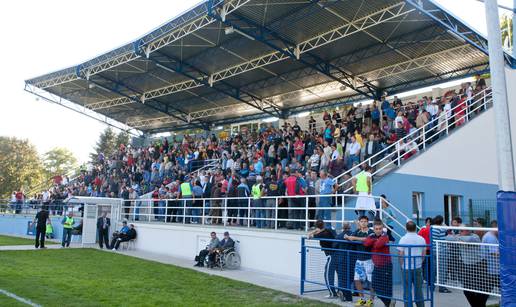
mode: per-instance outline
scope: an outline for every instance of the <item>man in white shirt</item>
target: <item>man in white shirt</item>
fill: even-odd
[[[350,169],[353,165],[354,162],[360,163],[360,154],[361,148],[360,144],[356,141],[356,139],[354,135],[352,135],[350,139],[352,141],[349,145],[349,155],[347,163],[347,168]]]
[[[424,307],[424,300],[422,288],[422,284],[423,280],[422,275],[422,265],[424,257],[426,257],[426,243],[424,238],[416,233],[416,224],[412,221],[408,221],[406,224],[407,233],[400,239],[399,244],[397,248],[399,256],[399,261],[403,271],[404,297],[405,301],[407,301],[409,297],[413,295],[411,289],[414,288],[414,297],[410,300],[416,303],[416,307]],[[411,292],[407,294],[407,290]]]

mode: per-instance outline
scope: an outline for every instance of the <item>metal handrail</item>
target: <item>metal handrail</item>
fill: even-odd
[[[163,219],[166,224],[167,218],[172,218],[181,219],[183,224],[189,219],[199,219],[201,225],[208,225],[208,219],[221,219],[224,226],[228,226],[228,220],[233,219],[245,221],[247,227],[251,227],[251,221],[268,221],[274,224],[274,229],[278,229],[278,222],[288,222],[300,223],[306,231],[310,229],[310,224],[317,220],[309,218],[309,211],[326,210],[334,211],[338,212],[340,210],[341,215],[340,219],[336,219],[324,220],[327,223],[336,223],[355,222],[356,218],[349,220],[345,219],[345,212],[360,210],[353,207],[346,207],[346,199],[350,197],[356,199],[359,197],[369,197],[380,202],[381,197],[372,195],[366,196],[361,196],[354,194],[320,194],[318,195],[274,196],[264,196],[259,199],[264,200],[274,200],[274,206],[268,205],[257,207],[254,206],[252,197],[232,197],[204,198],[140,199],[125,200],[121,207],[120,214],[120,220],[125,216],[139,217],[143,217],[143,221],[153,222],[150,218]],[[322,198],[320,197],[340,199],[342,204],[335,207],[309,207],[309,198]],[[297,207],[279,207],[280,199],[304,199],[304,205]],[[277,213],[288,211],[302,211],[304,216],[296,219],[292,218],[280,218]],[[405,226],[382,209],[380,204],[380,208],[371,209],[366,211],[375,212],[375,216],[383,217],[388,216],[399,225],[403,227]],[[228,210],[245,211],[247,216],[228,217]],[[255,211],[270,212],[272,210],[271,217],[261,216],[263,217],[252,216]],[[219,215],[209,215],[205,213],[209,209],[221,210]],[[206,206],[208,202],[218,201],[220,205],[216,207],[210,206]],[[203,206],[194,206],[193,201],[201,201]],[[169,214],[170,210],[180,210],[182,213]],[[389,227],[396,236],[401,237],[401,234]],[[165,206],[154,206],[151,204],[161,202]],[[187,211],[196,210],[201,211],[198,215]],[[169,203],[178,204],[182,204],[170,207]],[[151,212],[151,210],[161,210],[161,213],[155,212]],[[232,201],[236,203],[229,205],[228,203]],[[124,205],[129,202],[129,206]]]
[[[433,119],[423,126],[414,130],[401,139],[380,151],[359,164],[337,176],[333,179],[337,180],[342,177],[351,173],[356,170],[360,170],[361,165],[365,163],[373,167],[390,158],[390,154],[392,154],[391,149],[396,148],[396,152],[398,153],[398,164],[401,164],[399,153],[399,145],[407,140],[411,140],[413,136],[419,137],[421,131],[424,138],[433,138],[435,134],[430,137],[425,137],[427,127],[432,127],[428,130],[432,131],[436,127],[432,126],[439,121],[440,116]],[[469,110],[467,105],[466,108],[465,115],[458,120],[465,118],[468,122],[469,115],[492,100],[486,100],[490,88],[486,88],[472,96],[472,99],[482,94],[480,98],[472,102],[472,105],[482,100],[484,102],[473,110]],[[458,122],[456,119],[452,124],[447,119],[446,128],[439,130],[439,133],[445,130],[448,135],[449,133],[449,127]],[[351,181],[352,177],[338,184],[339,186],[343,186]],[[443,112],[452,112],[459,108],[462,104],[459,104],[448,111]],[[386,156],[371,164],[372,160],[385,154],[387,154]],[[426,149],[426,140],[424,140],[423,145],[424,149]],[[373,175],[377,174],[378,170],[373,174]],[[345,192],[350,190],[348,188]],[[383,170],[386,167],[382,167]]]

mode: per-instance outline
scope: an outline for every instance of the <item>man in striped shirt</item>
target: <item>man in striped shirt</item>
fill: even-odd
[[[445,246],[440,245],[439,255],[436,252],[436,245],[435,241],[442,241],[446,240],[447,232],[445,229],[436,228],[431,226],[431,234],[432,246],[434,250],[434,263],[436,263],[435,257],[439,256],[439,271],[439,275],[441,276],[441,280],[446,280],[447,272],[447,266],[446,251],[440,249]],[[445,226],[443,216],[437,215],[432,222],[432,226]],[[444,287],[440,286],[439,289],[439,293],[450,293],[451,291]],[[435,271],[433,276],[437,276]]]

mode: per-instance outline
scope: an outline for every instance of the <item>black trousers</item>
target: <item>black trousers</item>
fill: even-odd
[[[203,264],[204,264],[205,259],[208,254],[209,254],[209,250],[205,249],[201,251],[200,252],[198,258],[198,263]]]
[[[379,267],[375,266],[372,275],[372,286],[375,291],[377,295],[384,304],[385,306],[389,306],[390,304],[393,292],[392,285],[393,281],[392,276],[392,264],[387,262],[383,267]]]
[[[44,248],[45,237],[46,231],[46,225],[43,225],[43,227],[37,226],[36,228],[36,232],[35,247],[37,248],[39,247]]]
[[[115,240],[112,243],[112,247],[116,249],[118,249],[120,244],[123,242],[130,241],[129,237],[125,236],[121,236],[119,237]]]
[[[105,244],[108,249],[110,248],[109,242],[109,238],[108,234],[109,230],[108,228],[105,229],[101,228],[98,230],[99,234],[99,244],[100,248],[103,248],[103,244]]]

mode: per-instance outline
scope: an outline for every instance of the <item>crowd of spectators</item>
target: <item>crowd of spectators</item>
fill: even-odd
[[[389,101],[385,97],[368,105],[357,105],[346,107],[344,111],[323,112],[321,121],[311,116],[304,130],[296,121],[292,123],[286,121],[281,127],[263,126],[257,130],[225,137],[216,136],[202,137],[185,135],[181,140],[164,138],[148,146],[137,147],[123,144],[110,156],[101,155],[72,180],[66,179],[38,196],[38,200],[46,204],[59,204],[70,196],[114,197],[126,199],[126,207],[134,207],[139,204],[135,200],[149,193],[154,200],[153,219],[183,222],[179,215],[201,215],[199,198],[254,197],[253,206],[262,207],[273,207],[273,201],[259,198],[266,196],[291,196],[341,193],[350,186],[338,186],[333,179],[351,169],[344,177],[356,176],[362,170],[356,167],[373,156],[373,161],[381,158],[377,153],[396,142],[414,130],[434,120],[436,126],[459,117],[469,108],[473,108],[472,95],[486,87],[484,79],[479,78],[474,86],[470,83],[464,83],[458,92],[450,91],[438,98],[424,97],[416,102],[403,103],[396,95]],[[279,199],[279,207],[293,209],[280,211],[280,218],[297,219],[302,212],[294,208],[304,206],[301,198]],[[247,210],[232,209],[227,211],[231,226],[247,224]],[[208,222],[216,224],[221,222],[221,201],[206,202],[210,208],[204,215],[214,217]],[[175,205],[165,203],[165,199],[190,199],[188,213],[164,209]],[[256,210],[252,214],[264,219],[253,222],[257,227],[272,227],[270,221],[272,210]],[[411,141],[397,143],[406,159],[420,149]],[[211,158],[220,161],[219,168],[196,172],[192,171]],[[227,206],[237,208],[247,206],[247,200],[233,200]],[[302,228],[298,222],[286,223],[281,222],[279,227]],[[309,199],[309,207],[315,207],[328,199]],[[310,212],[310,219],[316,219],[315,210]],[[196,216],[186,222],[200,222]],[[129,217],[130,209],[126,208],[126,217]],[[327,219],[326,215],[317,218]]]

